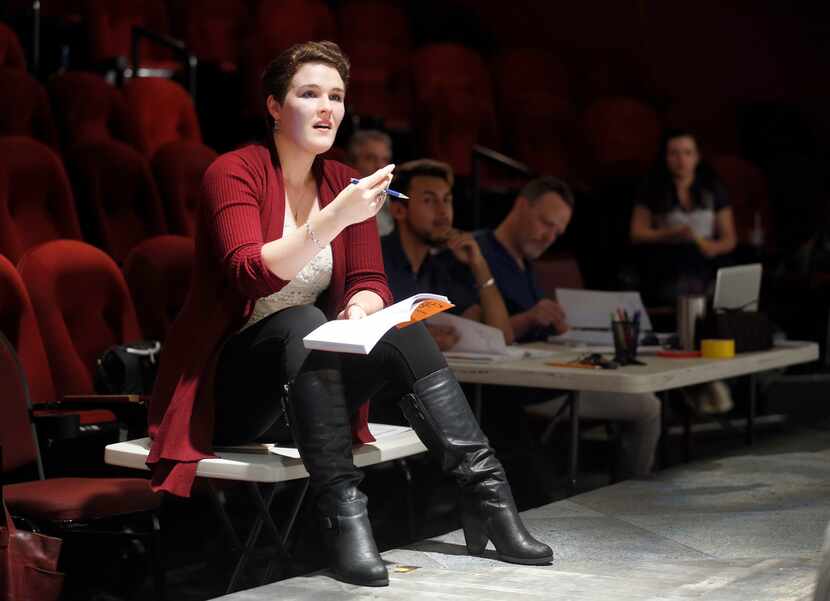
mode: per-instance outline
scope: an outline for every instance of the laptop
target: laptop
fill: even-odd
[[[762,277],[762,267],[761,263],[757,263],[717,269],[716,280],[713,303],[713,310],[734,310],[757,311]]]

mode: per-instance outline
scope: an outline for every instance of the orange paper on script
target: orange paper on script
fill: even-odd
[[[397,324],[397,328],[402,328],[417,322],[428,318],[436,314],[447,310],[455,306],[453,303],[439,299],[428,299],[422,301],[414,307],[411,313],[411,320]]]
[[[307,349],[362,354],[368,354],[382,336],[394,326],[403,327],[424,319],[453,307],[454,306],[447,297],[428,293],[420,293],[385,308],[362,319],[349,320],[345,319],[330,321],[322,325],[303,338],[304,345]]]

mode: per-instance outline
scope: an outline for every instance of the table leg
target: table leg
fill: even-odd
[[[580,396],[578,391],[570,391],[568,395],[570,407],[570,435],[569,458],[569,484],[571,496],[576,493],[576,481],[578,469],[579,433],[579,404]]]
[[[749,377],[749,392],[747,406],[746,438],[745,441],[747,445],[752,445],[754,437],[754,426],[757,397],[757,379],[755,374],[751,374]]]
[[[658,465],[660,469],[665,469],[668,465],[668,417],[667,404],[669,401],[669,395],[668,391],[657,392],[658,397],[661,402],[660,427],[660,437],[658,445]]]

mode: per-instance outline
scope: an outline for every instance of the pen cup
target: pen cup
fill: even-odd
[[[621,365],[625,365],[636,363],[637,350],[639,339],[639,323],[630,320],[616,321],[612,321],[612,331],[615,350],[615,355],[614,360]]]

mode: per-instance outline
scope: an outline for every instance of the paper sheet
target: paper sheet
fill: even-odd
[[[433,316],[428,319],[428,323],[438,325],[454,327],[459,336],[459,340],[451,350],[455,352],[502,355],[508,354],[502,331],[497,328],[445,312]]]
[[[640,314],[640,327],[641,337],[653,328],[639,293],[635,291],[602,291],[575,289],[557,289],[556,294],[558,302],[565,312],[571,330],[560,336],[552,337],[552,341],[565,343],[606,346],[613,345],[613,338],[610,330],[612,314],[616,315],[617,309],[623,309],[632,317],[638,310]]]

